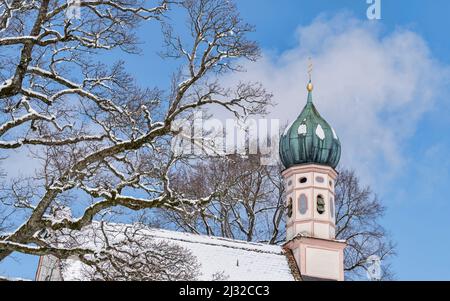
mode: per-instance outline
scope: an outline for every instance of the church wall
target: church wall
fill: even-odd
[[[59,260],[55,257],[51,255],[46,255],[48,256],[41,256],[39,260],[38,267],[36,275],[36,281],[60,281],[62,280],[60,267]]]

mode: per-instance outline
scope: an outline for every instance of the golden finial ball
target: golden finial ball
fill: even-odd
[[[307,88],[308,91],[311,92],[313,91],[313,85],[310,81],[310,83],[308,83]]]

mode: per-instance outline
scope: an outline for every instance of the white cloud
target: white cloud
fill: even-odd
[[[307,93],[306,89],[308,57],[312,56],[314,65],[313,78],[314,87],[313,100],[322,116],[334,127],[343,145],[341,164],[347,167],[355,168],[366,181],[374,183],[375,178],[381,176],[386,179],[393,175],[403,167],[408,151],[401,148],[414,132],[422,115],[432,106],[434,101],[448,79],[447,68],[441,67],[433,59],[425,41],[416,33],[406,30],[398,30],[387,34],[383,32],[379,22],[363,22],[345,15],[339,15],[330,19],[319,17],[310,26],[298,28],[296,47],[277,55],[264,53],[262,59],[255,63],[245,64],[247,72],[227,79],[231,81],[240,80],[261,81],[269,91],[273,92],[276,104],[268,118],[281,118],[281,125],[296,118],[306,102]]]

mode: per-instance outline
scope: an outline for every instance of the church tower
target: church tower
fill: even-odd
[[[314,105],[312,97],[313,86],[310,80],[307,86],[308,95],[306,104],[303,110],[296,120],[285,130],[280,139],[280,157],[285,169],[282,173],[285,183],[285,201],[288,216],[286,228],[287,240],[285,247],[292,251],[303,278],[317,279],[344,280],[343,252],[346,242],[335,240],[335,182],[337,174],[335,169],[340,159],[341,151],[341,146],[337,135],[333,128],[321,117]]]

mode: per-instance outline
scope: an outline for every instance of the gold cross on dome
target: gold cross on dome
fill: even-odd
[[[309,57],[308,60],[309,64],[308,65],[308,69],[309,81],[311,81],[312,77],[313,65],[311,57]]]

